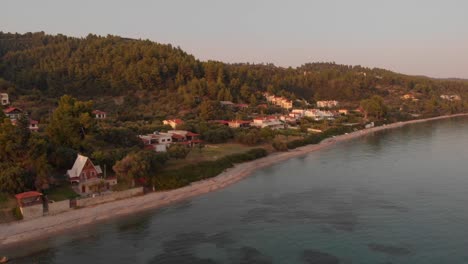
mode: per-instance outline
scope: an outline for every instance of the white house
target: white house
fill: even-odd
[[[4,105],[8,105],[10,104],[9,97],[7,93],[0,93],[0,101],[1,105],[6,106]]]
[[[278,129],[284,129],[285,127],[284,123],[282,122],[277,118],[273,116],[268,116],[270,117],[256,118],[255,118],[251,124],[251,126],[261,128],[267,128],[267,127],[275,130]]]
[[[172,135],[173,134],[167,133],[154,132],[153,134],[145,135],[140,135],[139,137],[143,142],[146,148],[150,148],[155,150],[157,152],[166,152],[168,147],[173,142]]]
[[[315,120],[332,119],[334,116],[332,112],[328,111],[321,110],[317,109],[310,109],[305,111],[305,116],[308,117],[314,118]]]
[[[330,100],[328,101],[317,101],[317,107],[322,108],[333,108],[338,106],[339,104],[339,102],[334,100]]]

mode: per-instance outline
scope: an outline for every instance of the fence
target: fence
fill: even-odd
[[[64,200],[62,201],[50,203],[48,205],[48,214],[51,215],[52,215],[64,212],[70,210],[70,200]]]
[[[143,187],[138,187],[140,188],[135,188],[124,191],[114,192],[94,197],[79,199],[76,200],[76,206],[79,207],[85,207],[95,205],[112,201],[117,200],[123,199],[135,196],[144,194],[143,189]]]

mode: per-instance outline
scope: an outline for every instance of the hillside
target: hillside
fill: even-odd
[[[111,36],[105,37],[90,35],[85,38],[77,38],[60,35],[53,36],[42,33],[13,34],[0,32],[0,89],[2,100],[9,100],[0,112],[0,165],[0,194],[7,193],[6,197],[25,190],[42,190],[55,199],[76,196],[65,176],[79,153],[88,157],[104,168],[107,176],[116,176],[123,185],[115,190],[125,189],[136,183],[152,188],[169,189],[184,186],[194,181],[214,176],[236,163],[262,157],[273,151],[287,151],[304,145],[317,143],[328,137],[385,124],[417,118],[464,112],[468,110],[468,82],[461,80],[439,80],[426,77],[409,76],[381,69],[325,63],[308,63],[296,68],[284,68],[269,64],[231,64],[213,61],[204,62],[176,47],[144,40],[137,40]],[[104,117],[96,116],[104,111]]]
[[[85,38],[74,38],[61,35],[51,36],[42,32],[21,34],[0,33],[0,90],[7,90],[22,103],[37,111],[36,116],[40,117],[48,111],[45,107],[51,99],[56,99],[66,93],[82,99],[93,99],[100,108],[123,115],[125,119],[133,119],[144,118],[141,113],[162,119],[168,116],[178,115],[181,110],[183,114],[196,114],[200,103],[205,100],[224,100],[242,103],[257,103],[262,100],[261,92],[267,91],[291,98],[303,98],[309,101],[328,99],[344,101],[357,107],[359,101],[374,95],[380,95],[392,106],[397,107],[403,102],[398,98],[407,93],[415,93],[423,102],[438,98],[442,94],[458,94],[464,99],[468,98],[468,82],[454,80],[439,80],[422,77],[409,76],[380,69],[373,69],[356,66],[339,65],[334,63],[309,63],[297,68],[287,68],[277,67],[271,64],[230,64],[212,61],[202,62],[178,48],[145,40],[137,40],[111,36],[104,37],[89,35]],[[33,106],[36,101],[42,104]],[[424,104],[413,109],[421,108]]]

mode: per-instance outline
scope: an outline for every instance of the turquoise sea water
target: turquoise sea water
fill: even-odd
[[[435,263],[468,263],[468,118],[455,118],[419,124],[377,133],[336,145],[330,148],[260,170],[244,180],[227,188],[160,209],[99,223],[39,241],[6,249],[0,249],[0,253],[14,257],[13,263],[253,263],[361,263],[365,264],[394,263],[428,264]]]

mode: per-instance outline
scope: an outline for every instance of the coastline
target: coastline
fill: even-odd
[[[62,232],[76,227],[93,223],[107,219],[164,206],[199,195],[220,189],[239,181],[248,176],[258,169],[270,166],[283,161],[308,154],[331,146],[337,143],[374,133],[379,131],[402,127],[406,125],[461,116],[468,116],[468,113],[462,114],[448,115],[424,119],[413,120],[404,122],[399,122],[363,130],[359,130],[355,132],[326,139],[318,144],[308,145],[284,152],[278,152],[271,154],[266,157],[245,163],[238,164],[215,177],[194,183],[178,189],[167,191],[151,193],[144,195],[79,209],[52,216],[47,216],[27,221],[23,221],[0,225],[0,247],[10,246],[14,244],[47,237],[59,232]]]

